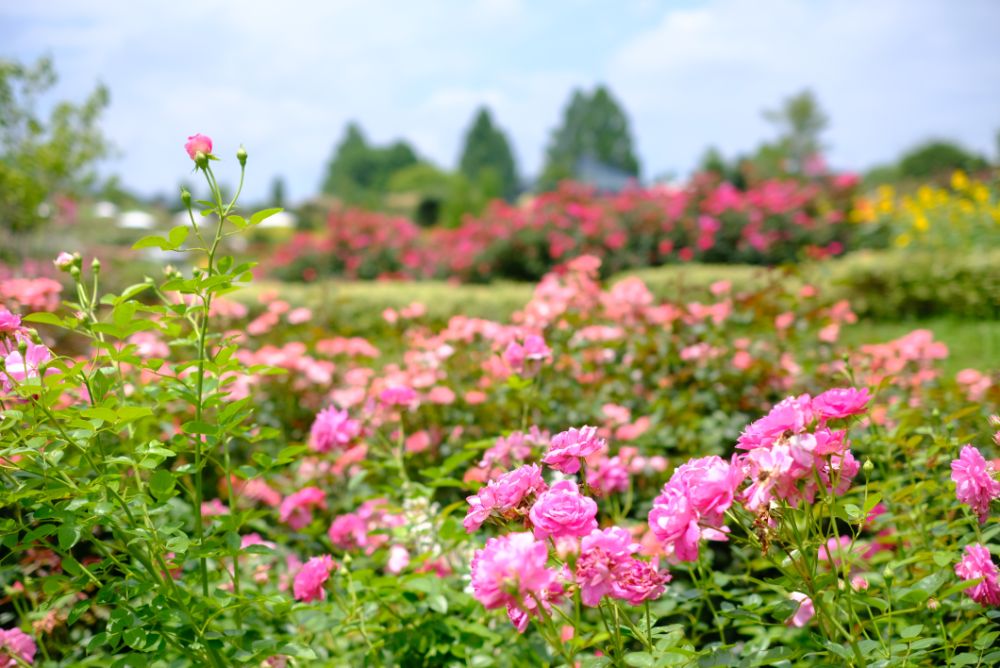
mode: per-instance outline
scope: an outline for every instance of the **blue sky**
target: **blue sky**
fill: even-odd
[[[283,175],[293,199],[316,192],[324,167],[348,120],[357,119],[376,143],[406,137],[426,157],[447,168],[456,165],[461,138],[476,106],[486,103],[509,134],[522,171],[532,175],[540,169],[545,144],[573,87],[607,83],[628,111],[645,177],[688,172],[710,143],[730,154],[750,150],[772,133],[760,112],[806,86],[813,88],[833,121],[826,137],[834,166],[858,169],[895,158],[905,148],[928,137],[947,137],[994,156],[1000,121],[1000,1],[844,0],[564,1],[492,0],[396,2],[361,1],[175,0],[154,3],[131,0],[0,0],[0,56],[25,60],[52,54],[61,77],[55,96],[80,100],[99,80],[110,87],[112,103],[103,126],[121,153],[104,167],[141,193],[170,192],[191,170],[181,146],[187,135],[200,131],[213,137],[220,155],[231,155],[242,142],[251,154],[248,194],[261,197],[274,176]]]

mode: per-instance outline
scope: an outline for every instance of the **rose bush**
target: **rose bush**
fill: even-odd
[[[101,294],[101,264],[70,253],[56,261],[75,286],[61,306],[4,296],[0,316],[0,477],[4,491],[0,516],[0,660],[41,665],[497,665],[983,665],[997,662],[997,451],[1000,380],[990,366],[950,379],[938,370],[948,348],[921,329],[887,344],[846,348],[839,337],[856,320],[849,305],[812,285],[716,283],[698,299],[658,299],[638,277],[604,285],[597,256],[573,256],[542,277],[524,307],[504,321],[458,316],[438,324],[419,303],[386,313],[378,337],[338,336],[307,309],[263,292],[251,309],[231,299],[255,268],[228,255],[226,240],[274,212],[243,213],[217,190],[209,142],[187,148],[215,197],[188,205],[191,225],[136,242],[200,257],[192,268],[134,285],[120,294]]]

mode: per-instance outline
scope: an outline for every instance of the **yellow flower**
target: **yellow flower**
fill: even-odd
[[[904,248],[908,246],[911,242],[911,238],[909,234],[904,233],[895,238],[895,245],[900,248]]]
[[[969,180],[966,174],[961,170],[957,170],[952,174],[951,181],[952,188],[957,191],[963,191],[969,187]]]
[[[918,213],[915,217],[913,221],[913,225],[918,231],[922,232],[926,232],[929,227],[929,222],[926,216],[922,213]]]

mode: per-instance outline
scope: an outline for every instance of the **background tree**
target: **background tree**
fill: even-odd
[[[539,183],[541,189],[553,189],[560,180],[574,177],[578,160],[587,157],[636,177],[640,175],[640,166],[634,150],[628,119],[623,109],[605,86],[598,86],[591,96],[579,90],[574,90],[564,113],[562,124],[554,131],[547,151],[546,162]]]
[[[109,95],[106,88],[99,86],[80,104],[63,101],[55,104],[46,119],[36,109],[39,98],[55,85],[57,78],[51,59],[43,58],[31,65],[25,65],[14,61],[0,60],[0,230],[22,232],[34,228],[44,219],[39,213],[42,205],[57,195],[79,196],[96,184],[95,163],[109,152],[109,146],[98,125],[101,114],[108,105]]]
[[[786,169],[794,173],[802,172],[807,159],[813,156],[822,154],[824,147],[819,137],[829,124],[829,117],[822,111],[814,94],[809,89],[803,91],[786,99],[779,109],[764,112],[764,117],[776,126],[779,132],[777,144],[773,148],[782,153],[788,162]]]
[[[506,134],[495,125],[487,107],[481,107],[477,112],[473,122],[466,134],[458,169],[473,183],[490,182],[491,189],[497,189],[502,196],[509,201],[514,199],[518,193],[519,183],[515,161]]]
[[[323,184],[323,192],[338,197],[347,204],[376,206],[384,193],[392,176],[399,171],[416,164],[419,160],[412,148],[406,142],[398,141],[386,147],[372,146],[368,144],[359,126],[352,122],[347,127],[344,138],[336,149]]]
[[[921,179],[949,173],[957,169],[972,172],[989,167],[986,158],[968,151],[956,143],[940,140],[932,140],[917,146],[906,152],[900,159],[898,171],[902,178]]]

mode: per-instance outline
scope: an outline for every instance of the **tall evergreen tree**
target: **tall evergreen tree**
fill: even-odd
[[[517,195],[518,183],[516,164],[505,133],[494,124],[488,108],[482,106],[477,112],[473,122],[466,134],[462,153],[459,164],[460,171],[473,183],[493,182],[504,198],[511,200]]]
[[[544,189],[554,188],[560,180],[574,177],[578,161],[583,158],[590,158],[610,167],[616,168],[637,178],[641,170],[635,154],[628,119],[623,109],[606,87],[601,85],[590,95],[579,90],[574,90],[564,113],[562,124],[554,131],[547,151],[546,162],[539,185]]]
[[[370,146],[359,126],[352,122],[347,127],[344,138],[336,148],[334,156],[329,165],[322,189],[324,193],[333,195],[350,204],[373,204],[383,195],[393,174],[418,162],[416,154],[406,142],[398,141],[386,147]]]

